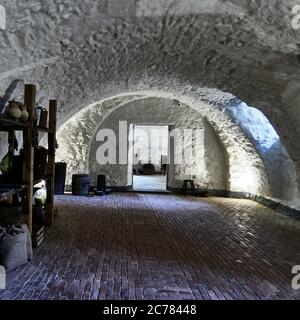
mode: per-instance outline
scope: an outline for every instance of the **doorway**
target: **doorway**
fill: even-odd
[[[133,165],[132,169],[133,175],[133,190],[138,191],[150,191],[167,192],[167,183],[169,151],[169,126],[141,125],[134,125],[133,130]]]

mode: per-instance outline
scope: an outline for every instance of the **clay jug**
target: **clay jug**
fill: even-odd
[[[21,105],[20,108],[21,106],[21,116],[20,120],[23,122],[27,122],[29,117],[29,114],[27,110],[25,105]]]
[[[21,117],[21,110],[17,102],[13,101],[10,101],[9,103],[8,112],[8,116],[13,119],[19,120]]]

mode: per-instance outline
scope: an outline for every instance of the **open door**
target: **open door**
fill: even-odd
[[[133,190],[140,191],[148,191],[167,192],[167,168],[163,164],[168,161],[169,157],[168,153],[169,147],[169,126],[141,125],[134,125],[133,132],[133,155],[132,172]]]
[[[133,186],[133,169],[134,151],[134,125],[132,124],[129,125],[128,140],[128,177],[127,182],[128,180],[128,186],[131,187]]]

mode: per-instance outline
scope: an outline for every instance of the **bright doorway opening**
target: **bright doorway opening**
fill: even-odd
[[[167,192],[167,187],[168,164],[169,154],[169,126],[138,125],[134,125],[133,138],[133,189],[136,191],[150,191]]]

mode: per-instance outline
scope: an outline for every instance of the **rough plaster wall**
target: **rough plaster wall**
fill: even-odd
[[[57,140],[60,147],[57,151],[57,161],[64,161],[68,163],[68,181],[70,182],[71,175],[79,172],[84,173],[88,173],[88,150],[96,129],[106,116],[107,116],[122,102],[128,101],[139,96],[116,98],[106,102],[98,103],[80,113],[73,118],[59,130],[57,136]]]
[[[120,120],[128,122],[128,125],[133,123],[144,124],[169,125],[181,132],[185,129],[205,129],[203,117],[193,109],[189,108],[182,108],[176,101],[161,99],[151,98],[147,99],[136,100],[123,107],[118,109],[103,121],[99,129],[104,129],[108,128],[119,134],[118,128]],[[96,141],[96,134],[91,144],[89,162],[91,180],[95,183],[97,174],[104,174],[107,176],[108,184],[112,186],[128,186],[128,170],[127,165],[99,165],[96,159],[96,152],[101,143]],[[209,172],[210,167],[206,166],[208,161],[205,158],[210,151],[204,152],[205,145],[204,143],[199,146],[196,158],[199,166],[199,173],[194,173],[194,178],[197,185],[204,187],[214,188],[219,183],[222,176],[218,178],[218,172]],[[168,176],[168,185],[172,187],[182,187],[182,180],[190,178],[189,173],[196,166],[193,164],[185,164],[176,164],[174,167],[174,175]],[[225,166],[222,162],[225,156],[221,155],[221,157],[210,158],[215,164],[220,168],[220,172],[225,172]],[[195,136],[190,139],[185,139],[183,150],[187,150],[189,144],[195,145]],[[215,143],[215,137],[211,132],[207,132],[208,137],[219,150],[220,146]],[[225,189],[225,181],[224,179],[221,189]],[[119,141],[117,141],[117,147],[119,147]],[[209,175],[210,180],[206,180]],[[117,160],[119,155],[117,151]]]
[[[262,160],[268,177],[270,192],[273,198],[282,199],[286,201],[292,201],[297,198],[298,189],[297,182],[297,176],[295,166],[291,160],[285,149],[282,145],[279,137],[265,116],[258,110],[248,106],[235,98],[230,104],[221,106],[222,111],[229,115],[233,120],[237,124],[240,126],[247,137],[254,145]]]
[[[6,8],[8,21],[6,30],[0,31],[1,52],[0,78],[2,81],[0,91],[5,89],[13,78],[19,77],[27,81],[39,83],[40,96],[57,97],[61,100],[62,122],[81,108],[104,97],[115,86],[114,93],[124,92],[135,84],[153,77],[179,80],[183,84],[187,81],[196,87],[200,84],[232,92],[250,104],[262,108],[288,144],[293,144],[288,137],[298,130],[299,116],[294,105],[289,104],[300,93],[296,90],[299,77],[299,59],[300,33],[291,27],[293,0],[231,1],[153,1],[135,0],[98,0],[54,0],[50,2],[41,0],[3,0],[2,4]],[[299,161],[300,149],[291,147],[287,150]],[[121,87],[121,82],[125,82],[125,88]]]
[[[170,126],[171,132],[176,132],[170,142],[170,163],[168,171],[168,186],[174,188],[182,188],[183,184],[183,180],[190,179],[194,180],[196,187],[205,188],[210,188],[211,186],[208,179],[209,173],[206,165],[207,163],[205,156],[205,133],[204,118],[201,117],[202,122],[200,127],[194,124],[191,117],[187,122],[192,121],[188,128],[183,122],[181,125],[175,124]],[[185,132],[184,128],[188,129],[190,128],[199,130],[197,135]],[[214,160],[218,163],[218,158]]]
[[[207,179],[209,185],[211,189],[222,190],[228,190],[229,166],[227,154],[225,149],[216,133],[208,122],[205,119],[204,123],[205,133],[204,147],[205,155],[205,160],[208,174]],[[216,158],[219,161],[215,161]]]
[[[300,208],[300,205],[298,195],[299,191],[297,183],[297,176],[295,166],[280,142],[281,141],[276,141],[271,147],[265,154],[265,159],[264,163],[269,173],[273,172],[273,174],[270,174],[270,184],[272,187],[272,194],[273,198],[278,199],[284,200],[284,203],[290,206]]]
[[[292,160],[296,165],[298,183],[300,182],[299,107],[299,74],[300,32],[291,28],[293,0],[229,1],[199,1],[183,0],[179,1],[109,0],[55,0],[51,1],[37,0],[4,0],[0,2],[7,10],[7,30],[0,30],[0,81],[0,96],[14,78],[39,84],[39,98],[48,97],[60,99],[59,124],[63,123],[78,111],[90,104],[120,93],[143,90],[160,90],[173,93],[179,98],[183,95],[191,95],[199,99],[205,94],[210,101],[222,99],[220,92],[212,96],[204,87],[217,88],[234,94],[249,104],[260,108],[274,126]],[[299,194],[294,200],[300,199]]]

